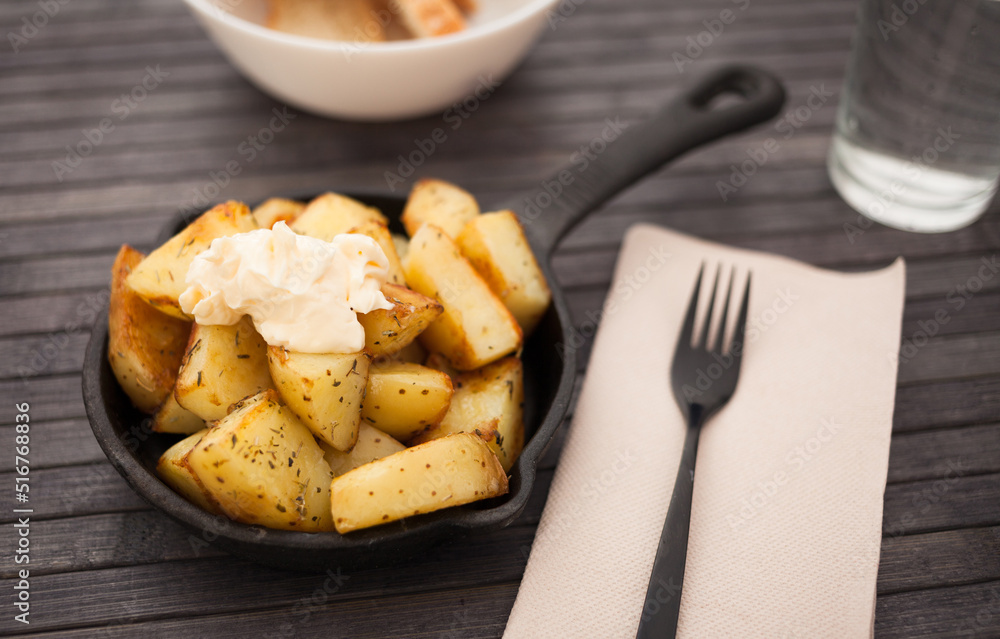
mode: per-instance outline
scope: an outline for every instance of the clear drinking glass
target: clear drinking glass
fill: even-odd
[[[857,27],[828,162],[829,175],[841,196],[856,210],[875,221],[908,231],[939,232],[954,230],[970,224],[982,214],[996,190],[1000,166],[1000,0],[861,0]]]

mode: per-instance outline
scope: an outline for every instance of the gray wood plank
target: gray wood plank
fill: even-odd
[[[157,511],[147,510],[75,517],[34,523],[31,529],[32,557],[31,574],[35,576],[98,570],[115,567],[160,563],[189,559],[227,558],[231,562],[236,561],[227,554],[203,543],[197,536],[193,542],[189,531]],[[0,558],[0,574],[5,578],[12,578],[20,568],[11,557]]]
[[[109,5],[105,0],[76,0],[60,9],[59,15],[68,22],[80,22],[88,20],[100,20],[123,9],[114,5]],[[174,0],[136,0],[125,5],[144,15],[154,16],[163,11],[176,14],[183,12],[182,6]],[[30,16],[39,9],[38,5],[31,0],[10,0],[1,5],[3,8],[0,14],[5,21],[16,25],[20,23],[21,17],[26,15]]]
[[[39,631],[87,625],[102,625],[130,608],[132,622],[176,616],[195,609],[215,616],[229,612],[249,613],[258,608],[284,608],[284,614],[304,596],[308,597],[325,579],[323,574],[297,573],[265,568],[228,556],[207,557],[197,560],[172,562],[167,566],[154,564],[38,576],[32,580],[32,599],[45,614],[32,624],[30,630]],[[342,568],[343,588],[329,595],[329,602],[348,602],[359,599],[371,600],[427,590],[428,572],[438,575],[436,589],[455,587],[469,589],[495,583],[519,581],[526,559],[520,548],[529,537],[517,528],[509,528],[499,532],[459,541],[446,547],[434,549],[412,562],[391,567],[356,571]],[[95,591],[96,583],[129,583],[133,592],[157,592],[156,598],[129,601],[113,590]],[[0,620],[0,630],[12,628],[13,622],[7,618]],[[0,596],[7,604],[13,591],[8,586]],[[262,607],[261,592],[268,592],[266,602]],[[59,603],[73,601],[72,608]],[[476,569],[469,569],[470,562],[476,562]],[[209,590],[217,592],[220,596],[208,595]],[[207,596],[213,605],[204,606]],[[191,583],[199,583],[199,588],[190,588]]]
[[[892,484],[886,487],[883,517],[883,535],[894,536],[968,527],[1000,525],[1000,508],[995,507],[1000,501],[1000,474],[991,474],[967,476],[959,469],[946,478],[901,484]]]
[[[31,488],[28,505],[34,510],[33,521],[103,513],[145,510],[150,507],[125,482],[107,460],[95,464],[31,470]],[[11,511],[14,503],[12,496],[4,496],[3,502],[6,507],[0,517],[0,522],[9,523],[17,519]],[[14,484],[14,472],[3,472],[0,476],[9,486]]]
[[[895,593],[976,583],[997,580],[1000,573],[1000,527],[985,527],[898,537],[888,537],[883,540],[879,565],[878,592],[880,596]]]
[[[958,473],[969,475],[1000,472],[1000,424],[987,424],[958,428],[954,427],[921,432],[895,433],[891,441],[888,479],[889,483],[951,477]]]
[[[76,375],[56,376],[28,379],[0,380],[0,397],[16,403],[30,403],[30,416],[33,421],[50,421],[85,416],[84,406],[83,406],[80,376]],[[13,424],[15,420],[13,411],[4,410],[0,417],[0,424]]]
[[[65,330],[41,336],[6,338],[0,339],[0,349],[6,356],[0,360],[0,379],[33,377],[51,374],[78,372],[82,369],[83,357],[89,337],[90,324],[81,323]]]
[[[894,432],[921,430],[995,421],[1000,412],[1000,379],[991,377],[969,380],[910,385],[897,389],[893,426]]]
[[[100,254],[16,262],[0,262],[0,294],[10,295],[30,293],[47,293],[57,291],[71,291],[83,288],[97,289],[108,285],[110,269],[114,259],[113,253]]]
[[[91,325],[95,318],[94,312],[106,307],[109,293],[106,287],[91,292],[77,291],[61,294],[14,298],[5,298],[0,313],[0,336],[4,337],[28,333],[57,333],[79,325]]]
[[[76,253],[100,250],[111,252],[116,250],[121,244],[148,245],[155,241],[161,224],[166,222],[167,216],[163,216],[156,221],[142,217],[130,216],[104,221],[63,221],[57,224],[25,224],[4,226],[1,232],[4,236],[0,244],[0,259],[7,259],[72,252]]]
[[[427,137],[434,127],[412,130],[413,136],[404,137],[405,133],[382,137],[380,141],[345,140],[339,145],[324,145],[314,137],[316,133],[298,125],[294,120],[274,136],[274,141],[250,159],[249,138],[273,121],[272,104],[264,104],[257,121],[223,139],[212,140],[213,144],[199,143],[197,150],[173,142],[169,145],[113,148],[100,147],[90,155],[78,161],[63,149],[40,159],[15,158],[0,165],[11,188],[35,188],[57,184],[74,185],[111,180],[121,175],[123,166],[128,166],[129,174],[137,178],[150,177],[160,179],[221,171],[228,161],[236,161],[242,166],[266,160],[276,166],[309,168],[318,164],[331,166],[360,161],[380,161],[385,165],[378,175],[398,164],[397,154],[413,150],[413,139]],[[547,139],[554,147],[568,149],[564,164],[568,164],[570,153],[600,134],[609,118],[627,125],[637,114],[602,111],[590,114],[590,124],[581,131],[579,126],[556,126],[541,132],[538,124],[513,136],[501,129],[483,132],[475,139],[457,136],[442,145],[433,162],[450,162],[464,150],[472,152],[485,146],[510,161],[533,157],[538,151],[539,138]],[[786,142],[767,164],[769,173],[784,167],[801,167],[804,162],[818,166],[826,159],[826,135],[804,131]],[[677,163],[677,169],[705,168],[718,180],[727,180],[730,172],[718,169],[719,158],[734,157],[750,146],[742,137],[722,141]],[[64,141],[69,145],[89,144],[79,132]],[[752,147],[760,147],[767,135],[761,132]],[[712,189],[711,196],[719,202],[718,189]],[[289,114],[297,119],[301,117],[292,109]],[[538,178],[549,177],[539,169]],[[208,92],[195,92],[199,99]],[[99,116],[88,132],[101,121]],[[60,163],[58,172],[53,168],[56,161]]]
[[[248,636],[321,636],[333,639],[382,639],[388,636],[483,639],[500,637],[516,595],[517,584],[476,585],[452,591],[384,597],[360,598],[342,602],[327,593],[337,583],[331,578],[320,577],[301,587],[293,604],[271,610],[259,605],[255,610],[234,614],[165,619],[141,623],[133,612],[136,603],[115,606],[115,613],[99,626],[103,637],[156,637],[208,636],[239,639]],[[37,636],[68,638],[93,636],[93,627]],[[351,581],[343,581],[342,588],[349,589]]]
[[[89,422],[85,417],[55,421],[34,421],[31,425],[30,435],[31,451],[31,467],[33,471],[39,469],[105,462],[106,457],[99,446],[91,430]],[[15,426],[11,425],[0,426],[0,441],[13,442],[16,435]],[[14,457],[0,458],[0,472],[9,472],[13,470],[15,463]]]
[[[194,193],[203,190],[211,180],[207,173],[198,176],[151,180],[143,185],[90,183],[56,190],[12,192],[0,202],[0,222],[53,220],[96,215],[176,211],[192,202]],[[261,155],[243,169],[222,192],[221,196],[253,201],[293,189],[312,188],[387,190],[385,171],[397,170],[399,151],[407,153],[414,148],[410,137],[384,161],[361,160],[345,165],[311,166],[294,170],[266,165],[266,154]],[[565,153],[535,153],[514,164],[499,158],[485,157],[472,168],[467,161],[449,156],[448,145],[441,148],[441,160],[418,172],[417,176],[431,175],[458,183],[480,196],[486,208],[497,206],[538,185],[544,179],[566,166],[573,150],[568,148]],[[716,169],[697,173],[680,171],[680,163],[665,172],[647,178],[618,197],[615,201],[631,207],[648,201],[656,211],[687,207],[692,203],[721,202],[716,184],[727,172]],[[765,180],[762,173],[730,198],[728,202],[801,200],[805,197],[824,199],[834,196],[819,159],[824,152],[817,150],[812,154],[818,159],[812,168],[795,167],[779,170],[772,164]],[[406,193],[414,177],[403,185],[392,185],[391,192]],[[850,214],[843,222],[854,222],[857,214]],[[693,156],[685,162],[695,162]]]
[[[66,155],[66,145],[77,145],[83,141],[81,129],[92,130],[104,117],[111,120],[94,156],[113,160],[114,153],[128,150],[159,151],[182,147],[188,150],[196,141],[198,148],[231,150],[233,142],[267,124],[273,102],[258,100],[228,104],[216,109],[209,103],[189,113],[147,107],[163,94],[176,102],[185,94],[226,87],[226,83],[210,78],[194,83],[183,73],[200,77],[205,67],[199,66],[172,71],[155,93],[123,117],[122,110],[114,110],[108,97],[128,90],[136,79],[89,98],[86,103],[65,105],[65,96],[47,96],[54,106],[66,107],[65,115],[46,119],[46,126],[25,137],[23,128],[0,130],[0,158],[11,158],[5,168],[18,168],[14,161],[35,160],[37,165]],[[593,89],[576,90],[557,101],[544,94],[529,92],[522,96],[517,88],[504,85],[461,124],[462,134],[456,133],[441,150],[452,152],[477,150],[487,143],[500,145],[497,151],[506,152],[512,142],[529,151],[545,148],[563,148],[571,151],[594,135],[590,130],[608,117],[619,118],[626,123],[644,118],[680,88],[678,82],[669,87],[634,86],[612,95]],[[318,148],[327,161],[335,160],[343,149],[368,153],[381,152],[389,159],[437,126],[456,132],[454,119],[444,123],[442,115],[378,126],[379,136],[372,136],[373,126],[350,125],[300,114],[294,125],[281,132],[281,144],[299,143],[309,147],[317,133],[336,135],[341,144]],[[830,99],[800,124],[793,137],[803,137],[809,134],[826,134],[834,119],[834,101]],[[788,115],[806,103],[819,81],[788,83]],[[481,141],[473,136],[477,132],[505,132],[508,137]],[[785,129],[775,129],[778,124],[758,129],[784,141]],[[44,173],[34,166],[22,168],[20,174]],[[776,160],[789,153],[789,147],[774,155]],[[731,156],[721,158],[721,168]],[[18,174],[7,174],[12,183]],[[836,84],[827,88],[835,93]]]
[[[950,638],[955,637],[1000,637],[1000,582],[992,581],[979,584],[890,595],[879,597],[876,602],[875,627],[875,636],[880,639],[902,639],[916,637]]]
[[[953,378],[965,378],[1000,374],[1000,333],[964,335],[930,338],[921,348],[922,340],[905,337],[899,356],[898,383],[903,384]],[[895,354],[887,354],[887,359]]]

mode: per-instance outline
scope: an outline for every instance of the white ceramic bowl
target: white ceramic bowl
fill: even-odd
[[[184,0],[202,26],[238,70],[261,89],[289,105],[318,114],[351,120],[382,121],[409,118],[439,112],[464,99],[481,99],[521,61],[546,24],[546,10],[558,0],[479,0],[480,9],[469,18],[469,27],[460,33],[434,38],[372,43],[337,42],[291,35],[264,27],[267,0]]]

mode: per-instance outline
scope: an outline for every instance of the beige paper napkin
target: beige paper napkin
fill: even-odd
[[[861,274],[833,273],[780,257],[720,246],[646,224],[631,228],[625,239],[580,398],[504,638],[632,638],[637,630],[652,565],[682,449],[685,423],[670,390],[668,373],[680,325],[701,263],[706,262],[706,288],[718,262],[724,263],[723,287],[732,264],[738,266],[737,285],[752,268],[753,279],[746,346],[737,393],[703,430],[698,454],[689,543],[678,630],[678,637],[850,638],[871,636],[887,468],[906,269],[901,259],[883,270]]]

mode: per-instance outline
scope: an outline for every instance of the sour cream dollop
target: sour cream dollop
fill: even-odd
[[[388,275],[388,261],[381,247],[372,238],[358,234],[338,234],[330,242],[294,233],[283,221],[270,228],[214,239],[209,248],[195,257],[186,275],[187,287],[179,299],[182,310],[202,325],[234,325],[246,314],[251,317],[257,330],[268,344],[306,353],[346,353],[360,351],[365,345],[365,333],[355,314],[393,308],[380,291]]]

